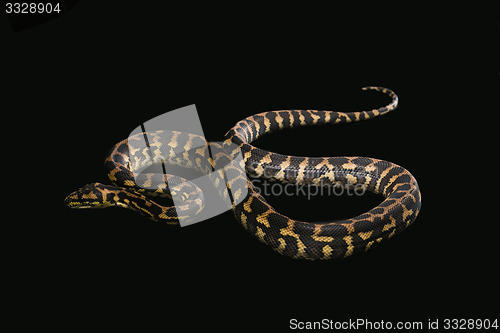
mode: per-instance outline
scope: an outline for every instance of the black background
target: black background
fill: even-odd
[[[7,112],[21,117],[8,122],[7,142],[29,142],[30,153],[19,151],[20,163],[29,158],[30,177],[17,178],[18,199],[30,192],[34,202],[18,210],[11,254],[21,254],[21,260],[11,259],[24,296],[15,298],[21,316],[33,308],[38,324],[51,327],[109,328],[157,325],[165,331],[182,324],[185,329],[218,328],[286,331],[291,318],[306,321],[328,318],[339,321],[359,318],[390,321],[424,321],[437,318],[492,318],[499,313],[490,300],[498,300],[497,267],[498,248],[491,229],[494,208],[480,191],[491,186],[476,173],[493,163],[487,151],[474,158],[483,142],[491,142],[492,132],[475,132],[477,123],[484,124],[494,112],[489,98],[498,92],[498,67],[492,67],[495,20],[446,10],[420,13],[402,9],[400,13],[359,9],[249,6],[238,8],[184,7],[123,2],[118,7],[99,2],[67,2],[65,13],[54,19],[11,18],[3,23],[5,83],[3,98]],[[343,260],[322,262],[296,261],[279,255],[249,235],[228,212],[204,222],[183,229],[157,224],[124,209],[70,210],[63,205],[64,196],[85,184],[97,181],[107,183],[102,164],[108,150],[142,122],[179,107],[196,103],[206,138],[217,142],[241,118],[267,110],[299,108],[347,111],[366,110],[388,104],[389,99],[378,93],[360,91],[366,84],[392,88],[400,97],[400,108],[386,116],[356,124],[294,129],[269,135],[255,142],[258,147],[286,154],[309,156],[368,156],[392,161],[410,170],[421,186],[423,207],[413,227],[368,253]],[[348,217],[362,213],[380,202],[380,197],[368,196],[357,198],[268,198],[285,215],[312,221]]]

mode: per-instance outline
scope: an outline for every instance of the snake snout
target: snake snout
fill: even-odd
[[[98,189],[104,185],[98,183],[92,183],[84,186],[68,195],[64,200],[65,205],[71,208],[90,208],[100,204],[102,201],[102,194]]]
[[[65,205],[68,206],[69,206],[70,201],[71,202],[73,195],[74,197],[75,192],[72,192],[72,193],[65,197],[64,202]]]

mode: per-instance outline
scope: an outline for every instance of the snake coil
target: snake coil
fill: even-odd
[[[374,193],[383,195],[385,200],[369,211],[352,218],[320,223],[294,220],[276,211],[264,198],[245,175],[240,176],[242,181],[246,181],[248,191],[244,197],[238,197],[238,193],[233,193],[233,200],[241,203],[233,205],[235,216],[245,229],[259,240],[281,254],[297,259],[326,259],[346,257],[356,253],[367,251],[384,240],[392,237],[412,224],[420,211],[421,197],[417,182],[410,172],[398,165],[387,161],[366,157],[306,157],[283,155],[256,148],[250,143],[263,135],[279,129],[313,125],[347,123],[361,121],[385,114],[397,108],[398,96],[390,89],[370,86],[362,89],[379,91],[391,97],[392,101],[386,106],[368,111],[344,112],[317,110],[284,110],[263,112],[240,120],[225,136],[225,142],[237,145],[243,154],[246,172],[253,177],[263,177],[283,183],[308,184],[319,186],[358,185]],[[114,187],[97,183],[87,185],[69,195],[65,200],[68,206],[76,208],[119,206],[132,209],[155,221],[163,221],[169,224],[178,224],[178,208],[163,206],[150,199],[151,195],[169,195],[172,191],[184,193],[185,203],[183,212],[188,216],[194,214],[203,208],[203,195],[195,185],[181,179],[171,188],[159,186],[154,192],[141,189],[145,182],[151,182],[151,175],[146,175],[140,180],[133,178],[133,161],[142,166],[153,162],[151,155],[134,148],[134,140],[139,140],[139,136],[119,142],[112,150],[105,162],[107,173]],[[158,131],[148,134],[153,136],[152,147],[159,147],[183,145],[187,147],[199,138]],[[160,157],[162,161],[170,159],[168,153]],[[199,165],[193,167],[202,169],[210,167]]]

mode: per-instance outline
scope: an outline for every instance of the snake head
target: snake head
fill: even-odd
[[[118,203],[113,199],[115,196],[117,189],[111,186],[106,185],[99,183],[92,183],[86,185],[79,189],[73,192],[66,197],[64,201],[65,205],[71,208],[103,208],[115,205]]]

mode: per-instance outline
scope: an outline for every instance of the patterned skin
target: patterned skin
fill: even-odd
[[[300,259],[326,259],[347,257],[355,253],[366,251],[382,241],[391,237],[405,229],[417,218],[421,205],[421,197],[417,182],[410,172],[400,166],[386,161],[365,157],[307,157],[287,156],[267,151],[254,147],[250,143],[263,135],[283,128],[324,124],[348,123],[370,119],[397,109],[398,97],[394,92],[386,88],[365,86],[364,90],[375,90],[386,94],[392,98],[391,103],[386,106],[369,111],[353,112],[342,112],[311,110],[285,110],[265,112],[251,116],[237,123],[226,135],[226,139],[238,145],[243,152],[246,165],[247,173],[255,177],[265,177],[271,180],[287,183],[325,185],[361,185],[367,190],[383,195],[385,199],[381,204],[367,212],[353,218],[323,223],[314,223],[295,220],[281,214],[271,207],[250,181],[248,182],[249,194],[242,204],[235,207],[235,215],[246,230],[281,254]]]
[[[353,254],[366,251],[403,230],[415,221],[421,206],[421,196],[417,182],[408,170],[393,163],[368,157],[303,157],[282,155],[254,147],[250,143],[265,134],[284,128],[325,124],[347,123],[367,120],[394,110],[398,104],[398,96],[390,89],[378,87],[366,87],[362,89],[379,91],[391,97],[392,101],[386,106],[368,111],[342,112],[311,110],[286,110],[263,112],[244,119],[236,124],[225,136],[225,145],[236,145],[243,154],[246,173],[228,164],[225,175],[221,172],[214,172],[214,182],[226,197],[230,191],[235,216],[247,231],[279,253],[296,259],[327,259],[347,257]],[[213,170],[214,166],[222,160],[231,160],[232,153],[217,155],[207,159],[206,148],[191,148],[209,146],[202,137],[176,132],[156,131],[147,135],[151,137],[147,147],[142,146],[141,141],[145,133],[140,133],[116,144],[105,161],[105,167],[109,178],[114,186],[95,183],[87,185],[66,197],[65,204],[73,208],[101,208],[116,206],[132,209],[153,220],[177,225],[179,212],[185,217],[193,216],[203,209],[203,192],[193,184],[179,177],[167,175],[165,179],[155,179],[155,175],[146,173],[134,179],[133,172],[158,162],[179,164],[205,172]],[[272,181],[297,184],[310,184],[318,186],[358,185],[365,189],[384,196],[385,200],[375,208],[356,217],[324,223],[315,223],[295,220],[281,214],[270,206],[248,178],[247,174],[253,177],[264,177]],[[182,207],[162,206],[149,197],[168,196],[174,193],[181,193],[186,202]],[[183,147],[187,153],[184,160],[175,154],[174,147]],[[233,184],[246,184],[248,190],[246,194]],[[220,149],[220,144],[211,144]]]

